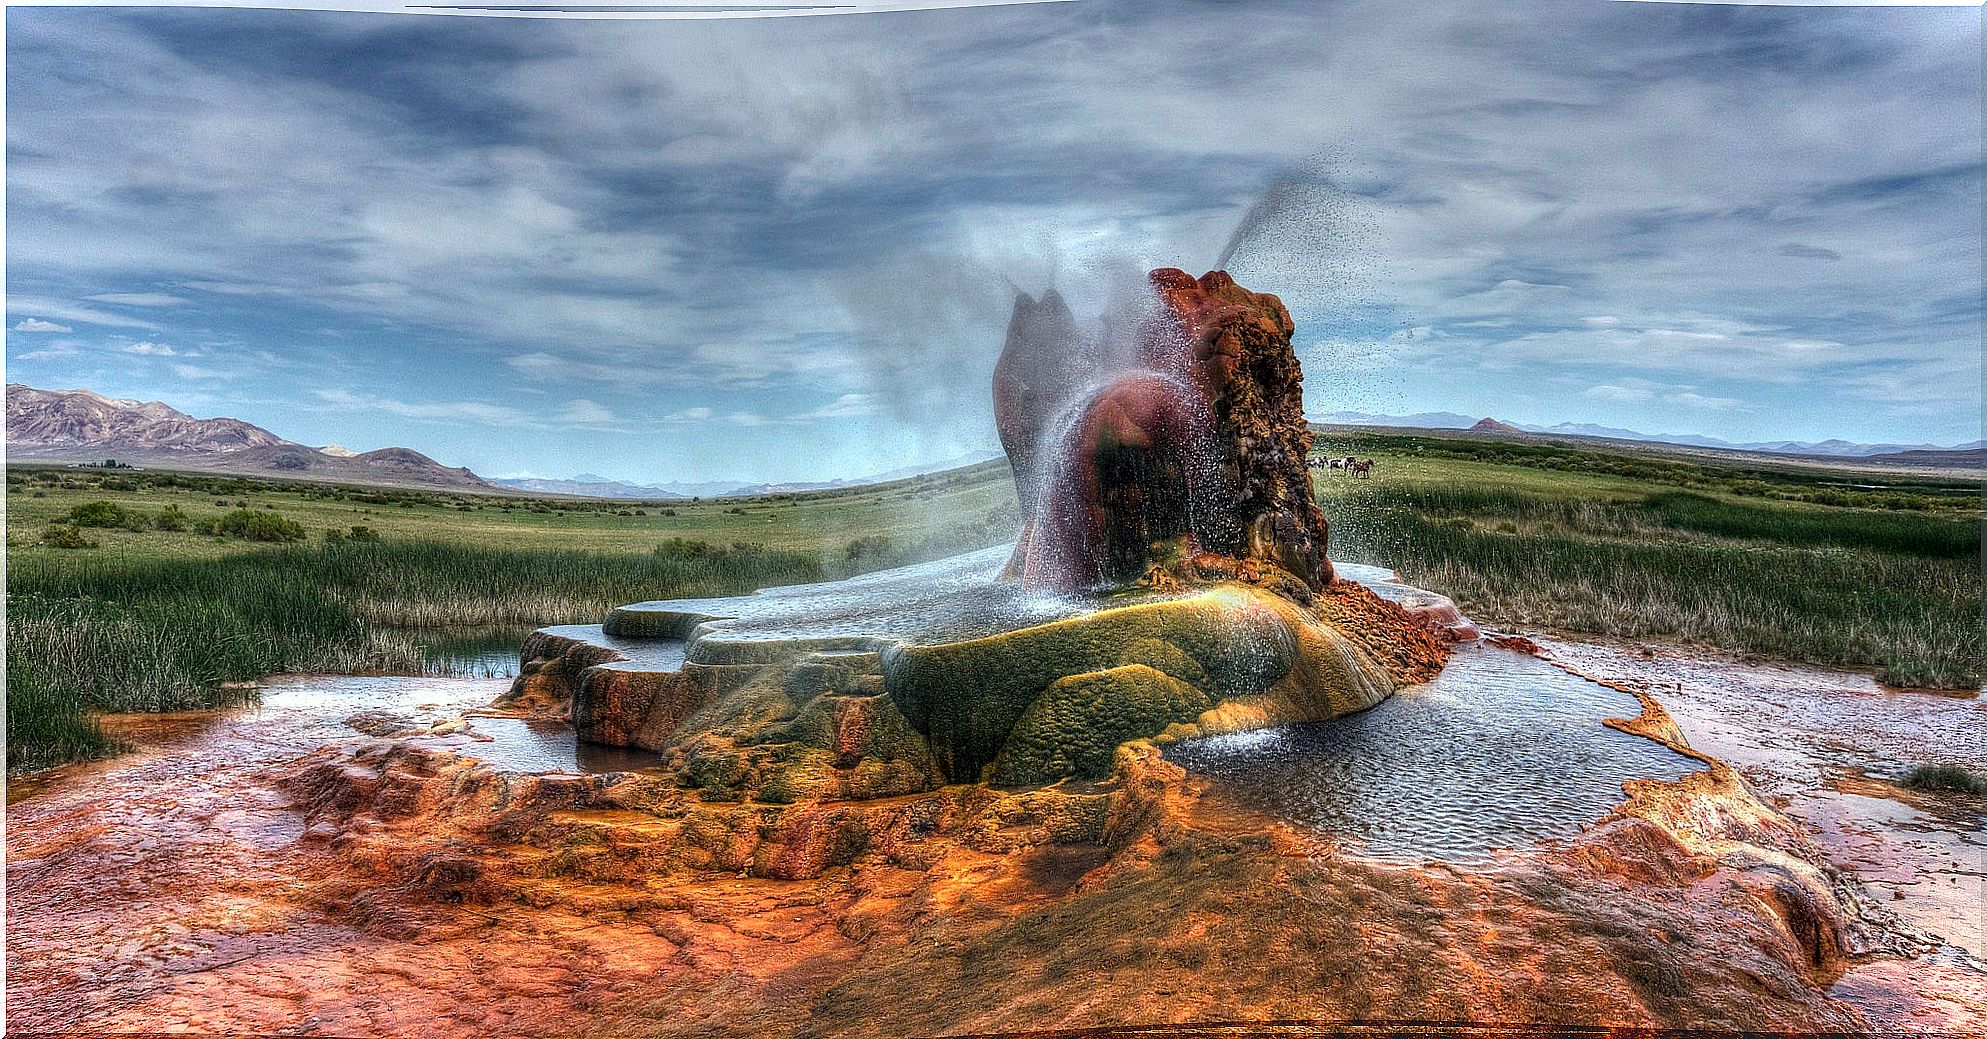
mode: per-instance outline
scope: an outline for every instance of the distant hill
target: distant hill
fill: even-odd
[[[123,463],[236,474],[493,493],[499,489],[465,468],[449,468],[412,449],[392,447],[358,454],[337,446],[321,449],[292,442],[250,423],[231,418],[196,419],[162,403],[115,399],[85,390],[43,390],[19,384],[6,385],[6,439],[9,458],[17,460],[100,461],[113,458]]]
[[[1314,417],[1313,421],[1329,424],[1348,425],[1367,425],[1429,429],[1467,429],[1479,421],[1478,417],[1451,412],[1424,412],[1405,415],[1391,415],[1350,411],[1337,411]]]
[[[591,474],[581,474],[565,479],[492,477],[489,482],[505,487],[537,494],[549,494],[631,500],[678,500],[698,496],[683,493],[671,488],[613,480]]]
[[[922,465],[904,467],[859,478],[806,482],[766,483],[741,483],[729,481],[677,482],[654,484],[640,484],[587,473],[561,479],[526,477],[494,478],[491,482],[507,488],[530,492],[628,500],[673,500],[694,498],[743,497],[793,493],[883,483],[927,473],[949,470],[999,457],[995,452],[983,452]]]
[[[1974,452],[1984,448],[1982,440],[1958,445],[1881,443],[1865,444],[1838,439],[1815,442],[1783,441],[1761,442],[1735,442],[1697,434],[1662,433],[1654,434],[1588,423],[1559,423],[1549,426],[1506,422],[1486,417],[1481,419],[1450,412],[1427,412],[1401,416],[1343,411],[1321,415],[1314,420],[1328,424],[1430,429],[1451,429],[1514,434],[1534,434],[1615,439],[1754,452],[1852,458],[1865,458],[1904,453],[1935,453]]]

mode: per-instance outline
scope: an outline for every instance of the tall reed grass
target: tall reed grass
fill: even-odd
[[[1698,494],[1666,492],[1629,500],[1554,497],[1480,488],[1375,487],[1334,490],[1325,507],[1333,519],[1333,556],[1394,566],[1411,579],[1450,594],[1477,620],[1498,625],[1533,625],[1618,636],[1681,639],[1777,658],[1875,668],[1880,681],[1901,686],[1969,687],[1979,685],[1987,641],[1983,634],[1979,521],[1913,513],[1878,513],[1803,505],[1730,502]]]
[[[95,756],[117,749],[88,717],[92,711],[169,711],[214,706],[229,699],[221,685],[280,672],[417,673],[425,666],[422,632],[596,621],[611,606],[643,598],[735,594],[766,585],[822,579],[819,555],[743,546],[717,548],[698,542],[671,542],[650,553],[611,556],[589,552],[482,549],[424,541],[292,546],[217,559],[89,560],[57,566],[22,557],[8,575],[7,753],[10,772]]]

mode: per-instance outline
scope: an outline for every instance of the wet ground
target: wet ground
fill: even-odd
[[[1986,796],[1904,789],[1899,782],[1921,763],[1940,763],[1987,775],[1987,700],[1977,691],[1898,690],[1879,685],[1866,675],[1797,665],[1747,664],[1660,646],[1608,645],[1540,639],[1557,660],[1600,679],[1648,692],[1669,712],[1692,746],[1731,764],[1755,793],[1809,828],[1831,862],[1859,881],[1882,909],[1922,936],[1921,952],[1913,961],[1883,960],[1854,966],[1833,986],[1832,994],[1871,1013],[1954,1034],[1975,1032],[1987,1009],[1987,800]]]
[[[510,771],[567,773],[645,770],[649,755],[579,746],[562,723],[474,715],[508,685],[503,679],[296,676],[264,682],[261,704],[237,710],[107,719],[140,753],[10,783],[8,794],[8,990],[14,1027],[158,1023],[195,1029],[245,1020],[292,1020],[313,1007],[305,1026],[344,1033],[418,1034],[424,1019],[500,1029],[541,1002],[556,1021],[604,971],[639,993],[645,959],[679,956],[677,944],[637,932],[653,949],[583,916],[509,907],[500,926],[470,942],[383,939],[308,905],[318,840],[268,777],[272,767],[321,749],[387,741],[461,752]],[[1852,968],[1835,986],[1837,997],[1913,1027],[1949,1028],[1985,1020],[1977,955],[1987,943],[1987,854],[1980,798],[1907,792],[1890,782],[1928,758],[1987,771],[1987,706],[1980,699],[1888,691],[1852,674],[1760,666],[1662,652],[1551,641],[1554,657],[1583,673],[1654,695],[1697,748],[1733,763],[1758,792],[1813,828],[1824,848],[1905,922],[1945,943],[1916,961],[1885,960]],[[1493,849],[1567,837],[1620,802],[1622,778],[1673,778],[1696,765],[1653,742],[1603,727],[1600,719],[1634,715],[1635,698],[1505,650],[1464,650],[1442,679],[1341,723],[1206,740],[1174,749],[1173,757],[1215,778],[1213,796],[1279,814],[1373,855],[1435,858],[1469,871]],[[421,981],[429,969],[469,988],[431,994]],[[407,972],[392,1001],[379,994],[378,970]],[[642,653],[681,654],[681,643],[643,642]]]
[[[1652,740],[1606,727],[1605,718],[1634,718],[1641,710],[1635,697],[1580,678],[1535,658],[1495,647],[1464,647],[1435,682],[1402,690],[1369,711],[1343,719],[1185,741],[1167,750],[1167,758],[1214,780],[1210,798],[1275,816],[1367,854],[1471,864],[1487,863],[1497,851],[1571,837],[1621,804],[1625,780],[1644,778],[1672,780],[1704,766]]]
[[[1834,862],[1852,870],[1888,907],[1910,923],[1978,956],[1987,957],[1987,796],[1910,791],[1897,785],[1918,764],[1941,763],[1987,775],[1987,701],[1977,692],[1895,691],[1861,674],[1794,665],[1747,665],[1653,646],[1646,657],[1639,647],[1541,640],[1555,658],[1584,673],[1649,693],[1669,712],[1693,747],[1731,764],[1763,799],[1811,826]]]

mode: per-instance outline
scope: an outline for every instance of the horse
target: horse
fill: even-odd
[[[1347,468],[1350,474],[1359,478],[1369,478],[1374,464],[1373,459],[1347,459]]]

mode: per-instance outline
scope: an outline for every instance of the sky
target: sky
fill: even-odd
[[[7,10],[7,380],[165,402],[198,416],[238,416],[301,443],[411,447],[490,476],[596,474],[639,481],[844,479],[994,450],[988,386],[1015,292],[1058,287],[1087,321],[1114,305],[1154,266],[1215,267],[1291,305],[1310,413],[1450,411],[1527,423],[1580,422],[1732,439],[1958,443],[1981,437],[1981,9],[1766,7],[1608,2],[1075,2],[791,18],[557,21],[262,10]]]

